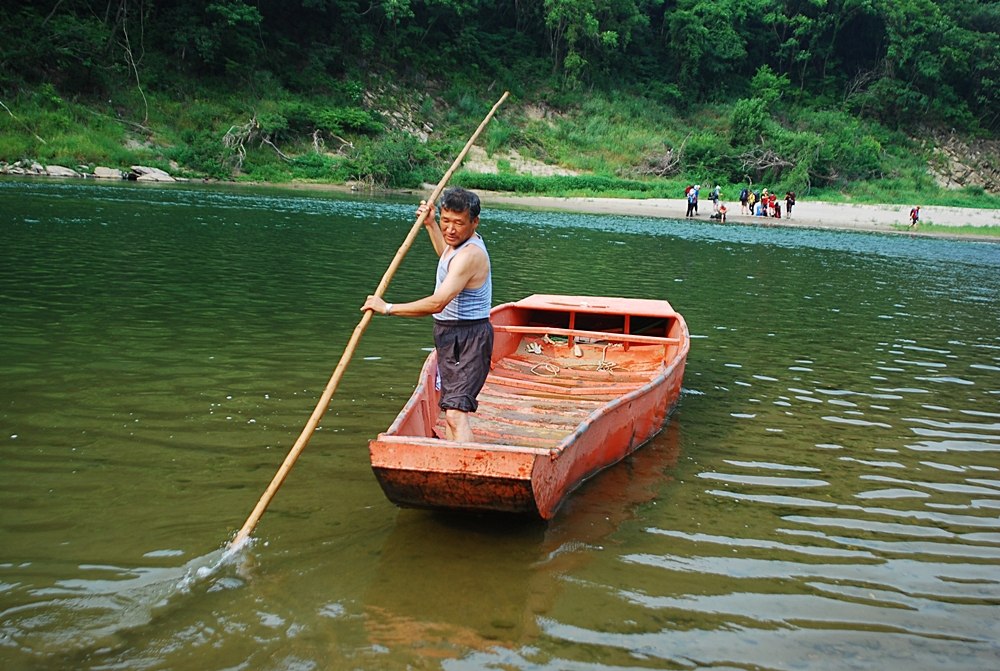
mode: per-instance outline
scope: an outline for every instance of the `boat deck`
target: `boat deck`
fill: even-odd
[[[608,402],[647,384],[662,369],[663,345],[632,345],[627,353],[620,345],[610,345],[605,342],[579,344],[583,357],[576,357],[568,344],[525,335],[515,353],[496,363],[478,397],[480,409],[470,418],[476,442],[494,444],[540,448],[554,448],[596,409]],[[434,429],[439,439],[447,437],[443,411]],[[542,349],[541,355],[530,350],[533,344]]]

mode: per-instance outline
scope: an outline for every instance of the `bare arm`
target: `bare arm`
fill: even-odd
[[[450,263],[446,279],[432,295],[409,303],[393,304],[391,315],[410,317],[421,317],[439,313],[453,300],[488,263],[485,253],[476,246],[468,246],[457,253]],[[360,310],[370,309],[384,315],[386,303],[383,299],[370,295]]]
[[[429,210],[427,217],[424,221],[424,225],[430,237],[433,246],[438,257],[440,258],[447,246],[437,220],[434,204],[421,200],[421,204],[417,211],[418,218],[423,210]]]

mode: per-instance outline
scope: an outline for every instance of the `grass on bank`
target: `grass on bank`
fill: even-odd
[[[341,96],[306,98],[277,89],[265,91],[266,99],[209,89],[174,97],[165,93],[147,93],[150,117],[143,123],[144,104],[131,89],[123,90],[108,101],[63,100],[51,86],[4,101],[14,116],[0,109],[0,160],[33,159],[45,164],[127,167],[134,164],[152,165],[182,176],[284,183],[293,181],[335,183],[357,180],[376,186],[415,187],[424,182],[436,182],[490,105],[466,92],[443,92],[433,98],[415,98],[403,92],[383,106],[408,105],[419,122],[431,123],[435,130],[426,144],[371,117],[354,128],[335,125],[363,111]],[[538,195],[637,198],[682,198],[685,185],[700,183],[705,197],[715,184],[722,184],[725,201],[734,202],[743,186],[733,174],[734,149],[727,138],[732,106],[716,105],[693,109],[684,117],[635,95],[595,93],[579,97],[569,108],[509,102],[479,141],[491,156],[500,157],[501,174],[457,173],[453,183],[479,189]],[[781,123],[803,129],[788,142],[810,139],[834,152],[828,160],[845,164],[873,158],[850,154],[851,133],[864,132],[881,148],[881,178],[859,179],[808,189],[796,185],[798,177],[788,171],[758,176],[753,188],[765,186],[780,195],[793,188],[801,200],[1000,208],[1000,198],[975,187],[952,191],[939,188],[927,173],[924,153],[905,137],[833,112],[783,111]],[[245,123],[256,114],[285,159],[272,147],[256,141],[248,146],[240,171],[234,170],[234,155],[223,146],[222,138],[232,126]],[[589,173],[574,177],[513,174],[501,155],[513,150],[527,157]],[[642,176],[656,158],[683,147],[685,162],[680,173],[664,178]],[[312,145],[310,129],[325,122],[325,144],[318,153]],[[340,146],[338,135],[353,146]]]

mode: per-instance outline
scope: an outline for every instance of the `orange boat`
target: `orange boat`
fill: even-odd
[[[388,430],[369,443],[372,468],[387,497],[399,506],[436,509],[525,513],[551,519],[568,493],[592,475],[622,459],[659,432],[679,397],[690,337],[685,321],[666,301],[578,296],[536,295],[496,307],[490,312],[495,335],[490,375],[478,398],[480,406],[471,421],[476,443],[446,441],[444,417],[438,406],[436,351],[427,356],[416,390]]]

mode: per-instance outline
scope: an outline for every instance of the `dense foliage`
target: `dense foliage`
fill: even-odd
[[[196,2],[191,0],[109,0],[106,4],[72,0],[4,4],[0,16],[6,34],[0,44],[0,90],[47,80],[64,92],[97,93],[110,77],[130,77],[151,88],[183,87],[189,75],[231,78],[252,86],[264,71],[291,91],[340,90],[345,80],[378,68],[478,81],[489,78],[518,93],[553,74],[556,87],[598,84],[634,87],[661,101],[675,105],[744,95],[760,65],[788,79],[788,95],[863,113],[891,126],[934,120],[967,128],[997,129],[1000,62],[1000,3],[975,0],[282,0]]]
[[[665,108],[688,124],[665,121],[632,144],[629,157],[600,158],[576,167],[617,179],[669,174],[655,171],[657,153],[684,157],[679,169],[696,168],[720,180],[779,179],[790,185],[832,185],[859,179],[902,175],[908,151],[905,137],[933,127],[992,137],[1000,128],[1000,3],[977,0],[285,0],[216,0],[208,3],[189,0],[51,0],[0,4],[0,100],[20,100],[22,117],[36,110],[36,120],[4,116],[0,128],[31,131],[124,123],[147,131],[152,114],[177,131],[162,157],[209,175],[225,177],[236,167],[256,177],[353,178],[403,186],[434,177],[451,145],[422,142],[372,109],[362,94],[388,81],[415,91],[430,86],[447,105],[446,113],[424,98],[423,117],[463,128],[482,111],[485,99],[504,89],[564,112],[541,131],[522,124],[498,122],[486,138],[487,150],[516,146],[540,158],[567,161],[560,153],[568,143],[578,149],[598,139],[615,141],[599,124],[642,124]],[[277,153],[243,153],[243,144],[224,143],[223,134],[246,122],[239,140],[274,147]],[[0,158],[65,151],[50,146],[2,145]],[[277,147],[313,142],[315,156],[286,156]],[[120,154],[110,140],[79,160]],[[586,120],[588,99],[599,107]],[[622,102],[627,93],[643,110]],[[889,141],[900,147],[894,159]]]

